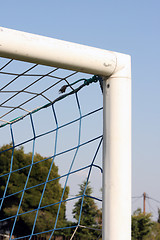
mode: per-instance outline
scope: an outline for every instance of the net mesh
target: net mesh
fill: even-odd
[[[2,58],[0,58],[0,136],[0,209],[0,233],[6,235],[10,238],[21,239],[41,238],[54,239],[61,236],[65,239],[76,239],[76,236],[89,236],[85,239],[98,239],[101,234],[101,207],[102,199],[101,195],[102,181],[102,94],[101,89],[98,83],[99,77],[77,72]],[[92,209],[88,208],[89,203]]]

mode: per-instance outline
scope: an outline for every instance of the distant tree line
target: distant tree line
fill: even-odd
[[[157,221],[154,221],[153,222],[151,213],[143,213],[139,207],[133,214],[132,217],[132,240],[160,240],[160,209],[158,209],[158,217]]]

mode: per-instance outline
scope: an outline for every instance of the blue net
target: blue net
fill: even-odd
[[[0,214],[0,235],[6,236],[10,239],[37,239],[41,238],[52,239],[97,239],[101,237],[102,214],[102,140],[102,92],[101,85],[102,81],[101,77],[67,70],[1,58],[0,73],[0,96],[1,100],[0,109]]]

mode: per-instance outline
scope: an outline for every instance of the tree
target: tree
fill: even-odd
[[[14,236],[23,236],[31,233],[31,230],[34,222],[36,211],[31,212],[26,214],[23,214],[31,210],[37,209],[42,193],[45,182],[51,165],[52,159],[49,159],[43,162],[44,158],[40,155],[35,153],[34,158],[34,162],[27,185],[28,190],[25,191],[19,213],[22,213],[17,219],[17,224],[15,225]],[[0,215],[2,219],[9,217],[17,213],[18,207],[26,181],[28,175],[32,160],[32,153],[27,153],[29,154],[24,153],[24,149],[22,147],[17,149],[15,148],[13,153],[13,162],[12,171],[7,189],[6,196],[11,196],[6,198],[3,203],[2,208],[0,211]],[[47,183],[42,202],[39,211],[38,216],[35,227],[35,232],[40,232],[49,230],[53,229],[55,220],[57,214],[58,204],[49,207],[43,208],[44,206],[56,203],[56,202],[60,201],[63,189],[60,184],[58,179]],[[8,173],[11,165],[12,147],[11,145],[5,145],[0,148],[1,153],[0,156],[0,174],[3,175]],[[58,226],[64,226],[66,222],[66,218],[65,214],[66,210],[66,206],[64,202],[61,204],[61,208],[58,220]],[[10,175],[6,175],[0,178],[0,196],[2,199],[5,189],[7,180]],[[59,177],[58,171],[58,167],[53,163],[53,165],[50,173],[49,180]],[[14,218],[6,220],[3,229],[5,231],[11,229],[13,224]],[[63,199],[66,199],[68,196],[69,189],[67,186]],[[32,187],[36,185],[38,187]]]
[[[160,223],[160,209],[158,207],[158,218],[157,222]]]
[[[150,214],[145,214],[141,212],[141,209],[137,209],[134,213],[132,217],[132,239],[135,240],[141,240],[145,239],[145,235],[146,236],[150,233],[152,229],[153,223],[151,219],[151,214],[149,213]]]
[[[153,226],[151,231],[145,238],[144,236],[144,240],[160,240],[160,224],[156,222],[153,222]]]
[[[101,213],[98,209],[97,205],[95,203],[93,198],[87,197],[85,196],[84,198],[82,212],[80,221],[80,225],[86,227],[98,228],[98,221]],[[78,228],[77,232],[77,236],[84,239],[94,239],[96,235],[97,237],[99,233],[99,232],[97,233],[96,231],[85,228],[81,227],[83,228]],[[73,216],[77,221],[79,221],[80,212],[82,200],[82,198],[78,198],[80,199],[74,204],[73,212],[72,210]],[[86,181],[85,181],[80,185],[80,190],[78,195],[83,195],[84,193],[85,188],[86,184]],[[92,193],[92,188],[90,187],[90,183],[88,183],[85,193],[85,195],[90,196]]]

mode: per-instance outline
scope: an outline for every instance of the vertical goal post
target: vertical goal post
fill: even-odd
[[[73,43],[46,37],[27,33],[0,27],[0,57],[2,57],[50,66],[87,73],[98,75],[103,78],[103,206],[102,210],[103,214],[103,223],[102,232],[103,240],[131,240],[131,60],[129,55],[109,51],[96,48]]]

